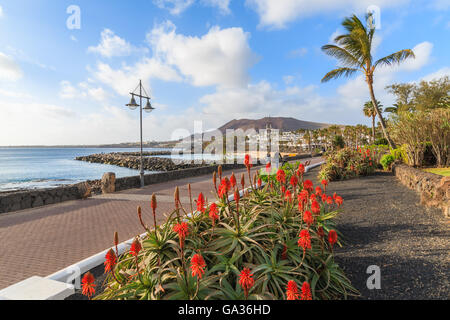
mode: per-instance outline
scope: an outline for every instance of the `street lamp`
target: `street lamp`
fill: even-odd
[[[134,91],[130,93],[131,95],[131,99],[130,103],[126,104],[131,110],[135,110],[138,107],[140,107],[140,164],[140,178],[141,188],[144,187],[144,181],[143,158],[143,149],[142,126],[142,110],[144,110],[148,113],[152,112],[155,109],[151,106],[150,99],[148,94],[142,85],[142,81],[140,80],[139,84]],[[146,106],[142,109],[142,100],[143,98],[148,100]],[[137,104],[134,96],[139,97],[140,102],[141,103]],[[139,94],[137,92],[139,87]],[[144,90],[145,95],[142,94]]]

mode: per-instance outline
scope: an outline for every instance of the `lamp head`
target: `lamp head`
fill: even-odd
[[[155,108],[152,107],[149,99],[147,99],[147,103],[145,107],[143,108],[147,113],[151,113]]]
[[[131,100],[129,104],[126,104],[126,106],[127,106],[132,110],[136,109],[139,105],[137,104],[133,94],[132,93],[132,97]]]

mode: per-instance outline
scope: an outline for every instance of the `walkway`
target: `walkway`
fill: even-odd
[[[326,193],[336,192],[344,198],[343,213],[338,219],[337,229],[342,232],[345,238],[344,247],[336,249],[336,259],[354,285],[361,293],[363,299],[450,299],[450,220],[444,218],[441,209],[427,208],[419,204],[419,194],[401,185],[391,173],[377,173],[376,175],[357,179],[330,183]],[[366,272],[370,265],[379,266],[381,271],[381,289],[368,290],[366,283],[369,276]]]
[[[148,226],[152,224],[150,201],[152,193],[156,193],[158,205],[157,216],[158,223],[165,221],[163,213],[173,210],[173,194],[176,186],[180,187],[180,197],[184,207],[189,208],[189,201],[187,189],[187,184],[191,183],[192,193],[194,200],[201,191],[208,198],[213,199],[212,188],[212,175],[206,175],[147,186],[142,189],[132,189],[107,195],[95,196],[86,200],[70,201],[53,205],[0,215],[0,289],[34,275],[46,276],[99,252],[113,245],[114,232],[117,231],[121,242],[129,239],[144,232],[138,220],[136,208],[141,205],[144,220]],[[236,170],[235,173],[239,182],[242,170]],[[320,162],[320,158],[315,158],[312,163]],[[232,171],[226,171],[223,175],[230,175]]]

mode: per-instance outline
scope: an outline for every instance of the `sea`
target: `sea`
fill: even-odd
[[[138,170],[103,164],[90,163],[83,161],[73,160],[79,156],[84,156],[96,153],[123,152],[130,152],[139,151],[139,148],[0,148],[0,192],[31,189],[50,188],[65,184],[73,184],[82,181],[100,179],[105,172],[114,172],[117,177],[122,177],[140,175]],[[170,151],[170,149],[156,148],[145,148],[144,151]],[[146,173],[155,173],[150,171],[146,171]]]

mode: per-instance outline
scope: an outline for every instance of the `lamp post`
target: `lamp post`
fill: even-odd
[[[142,81],[140,80],[138,85],[134,91],[130,93],[131,95],[131,100],[129,104],[125,104],[132,110],[134,110],[138,107],[140,107],[140,164],[140,178],[141,188],[144,187],[144,180],[143,157],[143,151],[142,118],[142,110],[144,110],[148,113],[152,112],[155,109],[151,106],[150,99],[148,94],[142,85]],[[142,105],[142,98],[147,99],[147,104],[143,109]],[[140,104],[136,104],[135,96],[139,97],[140,101]],[[137,92],[139,88],[139,94]],[[144,91],[145,95],[142,95]]]

